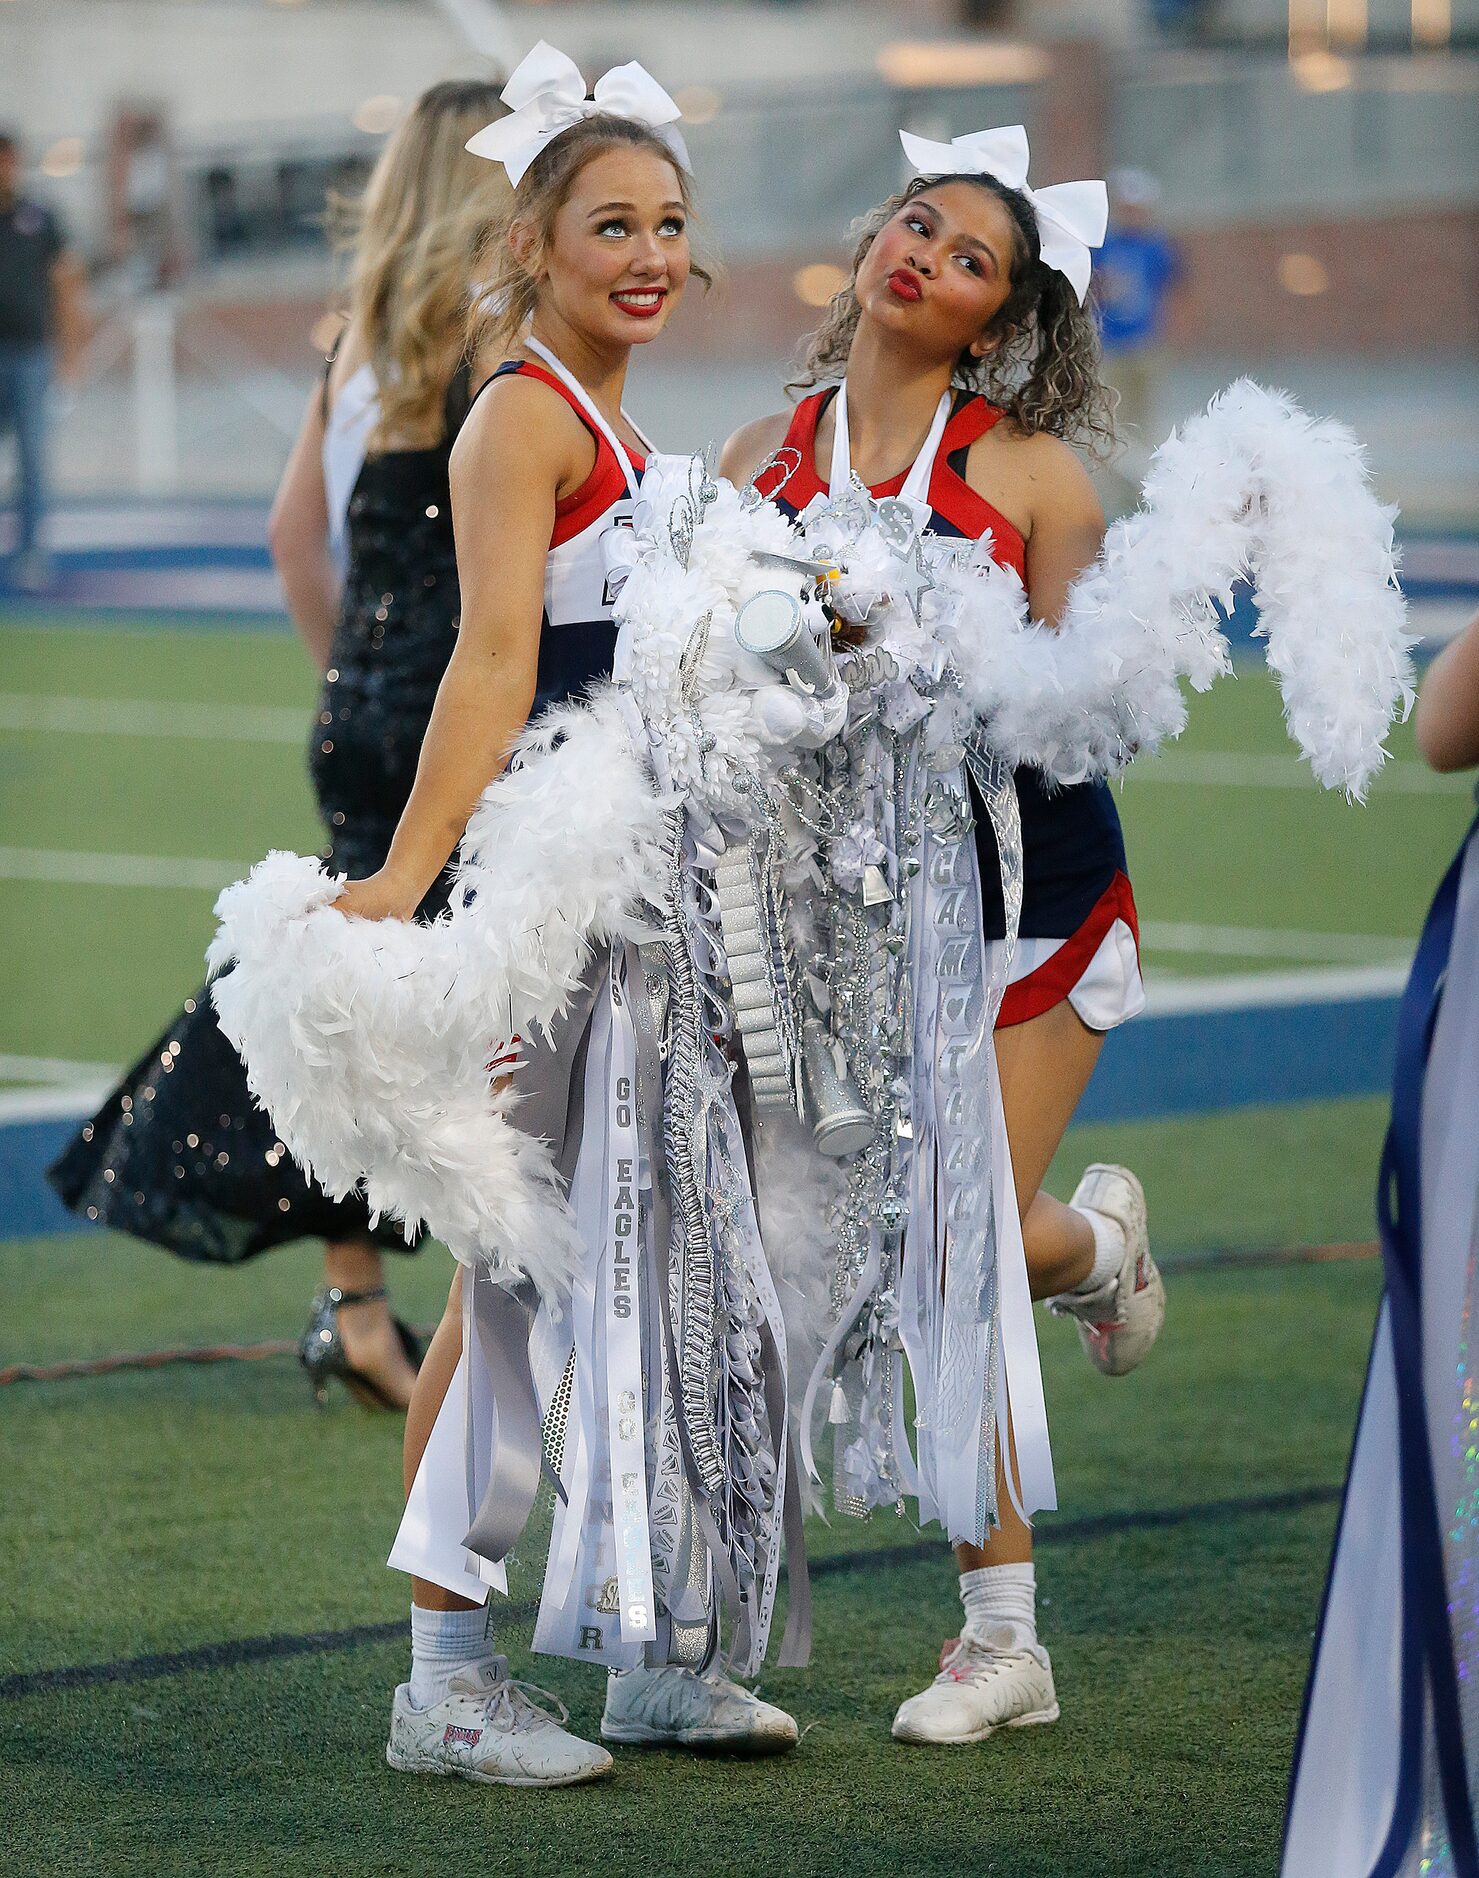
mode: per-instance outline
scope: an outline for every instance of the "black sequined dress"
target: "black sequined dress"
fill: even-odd
[[[342,610],[309,745],[309,769],[329,838],[322,854],[333,870],[359,879],[381,867],[410,788],[437,688],[455,642],[459,603],[448,481],[450,444],[467,408],[466,380],[460,374],[449,395],[445,436],[437,446],[368,457],[358,477],[347,515],[348,564]],[[49,1169],[49,1179],[65,1203],[91,1220],[154,1242],[194,1262],[238,1263],[281,1243],[309,1236],[343,1241],[371,1232],[362,1200],[333,1201],[297,1168],[248,1090],[243,1065],[217,1025],[208,991],[201,987]],[[408,1250],[399,1226],[385,1221],[372,1235],[385,1249]],[[446,904],[446,876],[422,903],[423,918]]]

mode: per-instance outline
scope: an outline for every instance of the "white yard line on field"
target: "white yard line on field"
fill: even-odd
[[[0,1052],[0,1080],[28,1084],[53,1084],[67,1086],[114,1077],[118,1072],[114,1066],[104,1063]]]
[[[1378,965],[1403,963],[1410,954],[1411,941],[1394,936],[1147,920],[1141,924],[1141,939],[1147,950],[1194,956],[1260,957],[1332,965]],[[238,860],[13,847],[0,847],[0,879],[119,888],[159,887],[213,892],[246,876],[251,864]]]
[[[105,699],[56,694],[0,693],[0,730],[13,731],[299,745],[308,741],[310,712],[295,707],[245,704],[226,706],[141,699]]]
[[[1198,786],[1297,789],[1313,794],[1320,789],[1307,765],[1297,755],[1182,752],[1173,749],[1130,766],[1125,775],[1133,782]],[[1426,795],[1470,793],[1474,787],[1471,777],[1437,775],[1418,762],[1398,760],[1386,763],[1372,784],[1373,795],[1400,793]]]
[[[1362,934],[1146,920],[1140,923],[1141,943],[1150,951],[1252,958],[1260,957],[1328,964],[1405,964],[1410,958],[1414,942],[1405,938]]]
[[[1170,982],[1158,981],[1152,973],[1147,986],[1147,1017],[1158,1017],[1295,1005],[1397,998],[1406,984],[1409,968],[1405,964],[1282,973],[1237,974],[1205,979],[1180,978]]]
[[[246,876],[251,863],[229,860],[14,847],[0,847],[0,879],[112,887],[158,887],[215,891]]]
[[[74,1084],[56,1089],[0,1091],[0,1125],[20,1125],[31,1122],[86,1117],[95,1111],[111,1091],[114,1081],[110,1079]]]
[[[69,695],[0,693],[0,731],[135,737],[299,746],[308,741],[312,713],[295,707],[249,704],[226,706],[141,699],[103,699]],[[1182,752],[1173,748],[1132,766],[1127,773],[1133,782],[1195,786],[1295,789],[1313,792],[1318,788],[1306,764],[1293,753]],[[1376,794],[1463,794],[1473,787],[1463,777],[1435,775],[1419,762],[1399,760],[1386,763],[1373,785]]]

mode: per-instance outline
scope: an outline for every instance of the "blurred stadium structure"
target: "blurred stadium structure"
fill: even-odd
[[[636,56],[678,95],[689,121],[704,224],[728,264],[724,288],[685,314],[644,411],[672,443],[697,444],[773,398],[779,365],[837,281],[848,221],[898,182],[898,126],[940,135],[1021,118],[1032,133],[1035,175],[1050,181],[1131,164],[1160,180],[1159,216],[1181,244],[1186,281],[1173,310],[1157,419],[1163,426],[1237,369],[1253,369],[1353,421],[1371,445],[1380,482],[1416,526],[1469,528],[1479,522],[1479,466],[1472,441],[1479,391],[1479,0],[708,0],[702,5],[590,0],[500,5],[491,0],[0,0],[0,121],[17,129],[36,167],[35,190],[60,212],[88,257],[103,323],[58,446],[62,497],[268,494],[323,344],[333,279],[321,218],[328,189],[352,190],[411,96],[438,77],[508,66],[540,35],[569,48],[589,74]]]

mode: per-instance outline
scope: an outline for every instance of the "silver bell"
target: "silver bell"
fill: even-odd
[[[872,1140],[875,1126],[853,1083],[840,1050],[818,1018],[807,1018],[802,1027],[802,1067],[807,1116],[811,1123],[815,1143],[820,1153],[843,1159],[864,1150]]]

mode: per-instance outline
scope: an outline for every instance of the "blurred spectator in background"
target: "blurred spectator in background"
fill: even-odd
[[[1146,171],[1126,168],[1111,172],[1109,180],[1111,211],[1109,229],[1095,269],[1095,288],[1104,356],[1104,379],[1119,394],[1115,420],[1122,449],[1116,480],[1122,487],[1116,492],[1120,508],[1133,509],[1138,503],[1139,485],[1157,436],[1156,424],[1163,342],[1182,266],[1175,240],[1157,224],[1156,211],[1161,192],[1157,179]]]
[[[234,251],[246,243],[247,225],[241,207],[236,176],[232,169],[216,165],[207,171],[204,180],[207,220],[211,250],[213,254],[219,255]]]
[[[49,570],[42,537],[47,498],[47,437],[53,376],[69,382],[79,374],[86,341],[83,268],[68,246],[61,224],[49,209],[21,194],[22,158],[15,137],[0,131],[0,438],[13,431],[17,449],[17,528],[9,581],[20,591],[40,592],[49,584]]]
[[[166,120],[156,112],[125,107],[117,111],[107,137],[105,169],[110,258],[119,271],[119,284],[130,296],[151,294],[171,287],[183,274],[186,255],[181,241],[174,160]]]

